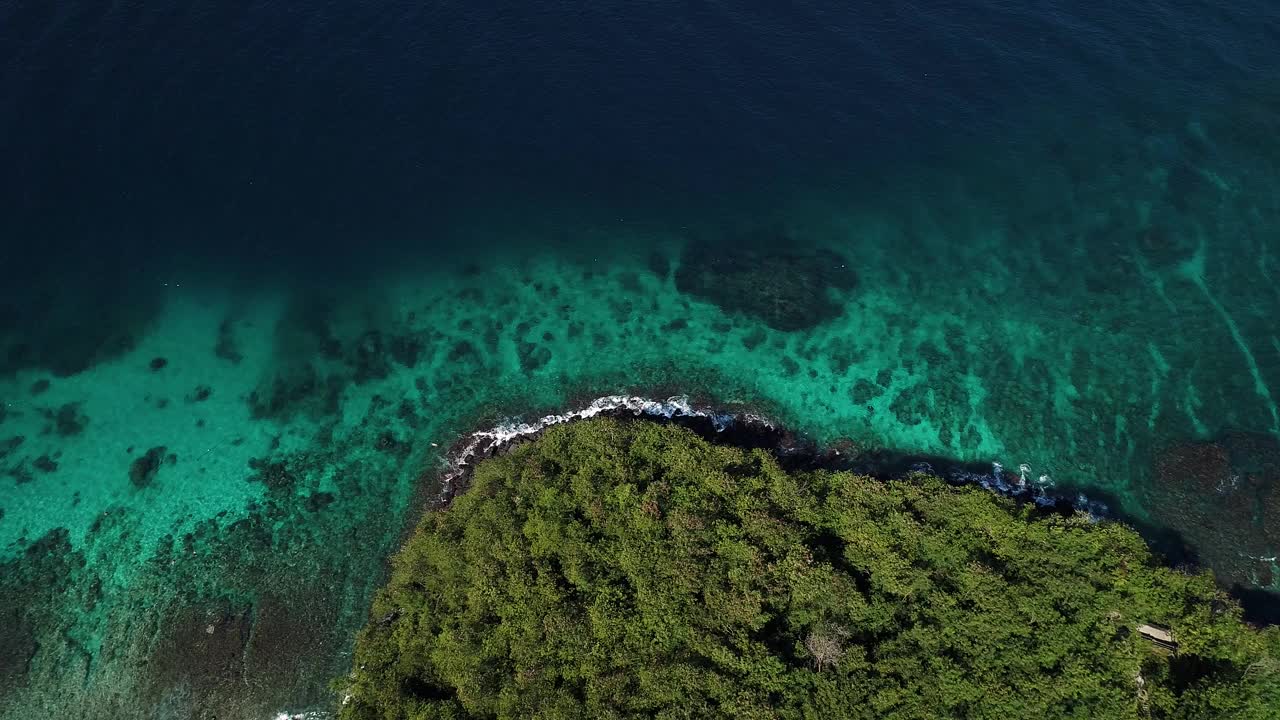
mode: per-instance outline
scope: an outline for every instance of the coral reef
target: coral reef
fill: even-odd
[[[1280,442],[1274,436],[1251,433],[1230,432],[1212,442],[1193,442],[1174,445],[1157,454],[1147,492],[1149,511],[1165,525],[1181,534],[1200,563],[1212,569],[1225,585],[1268,586],[1274,582],[1273,574],[1280,548]]]
[[[728,313],[741,313],[761,319],[772,328],[782,331],[795,331],[813,327],[838,316],[843,312],[844,302],[833,295],[854,288],[858,278],[847,260],[831,251],[823,249],[797,249],[795,241],[771,234],[755,233],[745,237],[712,243],[690,244],[682,255],[675,276],[676,287],[681,291],[715,304]]]

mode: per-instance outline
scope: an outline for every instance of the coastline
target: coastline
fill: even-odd
[[[599,397],[582,406],[527,421],[517,418],[464,435],[447,450],[429,509],[441,508],[467,489],[469,477],[476,464],[539,437],[547,428],[600,416],[622,418],[628,417],[681,425],[714,443],[767,450],[787,468],[846,470],[882,479],[894,478],[917,472],[933,475],[955,485],[975,484],[997,494],[1033,503],[1040,507],[1083,511],[1096,519],[1106,518],[1111,511],[1107,503],[1089,498],[1082,490],[1073,495],[1054,493],[1055,483],[1047,474],[1033,477],[1030,465],[1020,462],[1016,473],[1010,473],[995,459],[984,469],[984,464],[883,449],[859,449],[852,441],[842,440],[824,448],[812,439],[798,435],[758,411],[734,410],[709,402],[694,402],[680,394],[659,400],[639,395],[609,395]]]

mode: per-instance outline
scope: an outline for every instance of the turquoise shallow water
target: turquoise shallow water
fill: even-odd
[[[332,706],[328,680],[348,670],[351,641],[402,533],[431,495],[449,447],[472,430],[625,392],[657,397],[680,394],[763,413],[819,443],[1020,468],[1068,497],[1081,491],[1137,524],[1175,561],[1205,565],[1244,593],[1280,590],[1280,329],[1280,89],[1274,81],[1275,8],[1135,5],[1131,14],[1099,16],[1058,4],[935,9],[901,6],[850,16],[800,5],[764,17],[713,7],[641,18],[547,12],[411,10],[375,17],[318,14],[300,36],[292,13],[265,2],[249,13],[148,14],[123,5],[99,18],[81,8],[13,10],[0,32],[18,50],[0,74],[31,112],[0,119],[8,196],[20,199],[0,230],[0,616],[0,718],[260,717]]]

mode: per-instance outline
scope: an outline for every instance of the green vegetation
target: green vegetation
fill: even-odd
[[[925,475],[887,483],[846,473],[785,473],[767,454],[711,445],[683,428],[638,421],[596,420],[552,428],[540,440],[478,466],[471,489],[445,510],[430,512],[397,558],[391,582],[375,599],[371,623],[360,635],[341,717],[347,720],[442,718],[825,718],[1274,718],[1280,716],[1280,632],[1251,630],[1206,574],[1190,575],[1159,567],[1135,532],[1117,524],[1036,514],[978,489],[953,488]],[[1175,655],[1160,651],[1134,630],[1144,622],[1168,626],[1179,646]]]

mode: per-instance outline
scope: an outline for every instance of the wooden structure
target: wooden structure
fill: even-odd
[[[1174,640],[1168,628],[1156,625],[1148,624],[1143,624],[1136,628],[1139,634],[1158,648],[1175,654],[1177,649],[1177,644]]]

